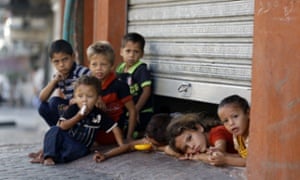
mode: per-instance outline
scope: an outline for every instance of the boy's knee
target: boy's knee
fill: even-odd
[[[47,135],[52,135],[60,133],[61,129],[59,126],[51,126],[49,130],[47,131]]]
[[[38,111],[40,115],[46,114],[44,113],[48,111],[49,111],[49,107],[48,102],[41,102],[38,108]]]
[[[61,128],[58,126],[53,126],[49,129],[55,132],[61,131]]]
[[[49,101],[41,102],[38,108],[38,111],[40,115],[42,115],[48,112],[50,112],[56,109],[57,109],[57,107],[60,101],[57,97],[52,97],[54,98],[50,98]]]
[[[57,108],[58,105],[62,103],[63,99],[62,99],[59,97],[53,97],[49,99],[48,104],[49,102],[49,107],[53,109],[53,108]]]
[[[59,98],[61,97],[52,97],[49,101],[49,107],[52,112],[57,112],[58,114],[62,112],[65,106],[69,104],[69,101],[65,99]]]

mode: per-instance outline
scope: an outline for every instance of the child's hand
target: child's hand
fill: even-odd
[[[106,159],[105,155],[97,151],[95,151],[95,153],[93,157],[93,160],[98,163],[104,161]]]
[[[209,164],[217,166],[226,164],[225,163],[225,154],[220,151],[215,151],[211,153],[208,158]]]
[[[76,102],[75,98],[71,98],[69,102],[69,106],[70,105],[76,104]]]
[[[206,153],[210,155],[214,152],[219,151],[221,151],[219,149],[213,146],[211,146],[207,149]]]
[[[96,106],[96,107],[104,111],[106,111],[106,105],[103,101],[100,95],[97,101]]]
[[[54,80],[58,82],[64,80],[64,77],[62,73],[58,72],[56,72],[53,76]]]

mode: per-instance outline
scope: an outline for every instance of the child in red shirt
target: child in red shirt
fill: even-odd
[[[223,152],[228,152],[232,153],[237,151],[234,150],[232,135],[225,128],[222,124],[221,121],[216,118],[208,116],[206,113],[202,113],[198,114],[194,113],[189,113],[177,117],[170,123],[167,129],[169,137],[169,145],[174,151],[182,154],[181,159],[201,160],[209,164],[209,152],[217,150]]]
[[[129,86],[125,83],[117,79],[115,73],[113,72],[113,68],[115,56],[114,51],[110,44],[105,41],[99,41],[87,47],[87,55],[89,62],[89,67],[91,71],[91,74],[101,80],[102,92],[102,98],[104,106],[103,108],[107,115],[111,118],[116,122],[118,122],[118,125],[122,130],[125,122],[125,115],[124,113],[126,107],[127,108],[129,121],[128,127],[132,133],[136,125],[136,109],[129,90]],[[100,144],[110,144],[115,143],[115,139],[112,133],[107,134],[100,131],[96,137],[96,141]],[[131,134],[127,133],[126,137],[130,142],[131,138]]]
[[[233,134],[234,147],[238,152],[238,154],[231,154],[219,152],[215,152],[210,158],[211,164],[216,165],[223,165],[242,166],[246,166],[246,160],[248,152],[249,131],[250,117],[250,107],[246,99],[237,95],[230,95],[232,96],[225,97],[220,103],[218,107],[218,115],[220,119],[223,123],[227,130]]]

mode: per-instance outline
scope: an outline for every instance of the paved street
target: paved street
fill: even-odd
[[[157,153],[135,152],[122,155],[97,164],[92,159],[92,155],[64,165],[46,166],[39,164],[31,164],[27,155],[29,152],[36,151],[41,147],[43,135],[47,128],[34,109],[16,109],[0,107],[0,158],[1,162],[0,171],[0,179],[77,179],[99,179],[103,180],[114,179],[123,180],[146,179],[144,180],[152,179],[159,180],[170,179],[174,180],[191,179],[204,179],[221,180],[244,179],[244,168],[222,167],[215,167],[204,164],[200,162],[186,161],[180,161],[172,157],[167,156],[161,153]],[[15,122],[15,126],[7,122]],[[105,146],[103,152],[108,148]]]
[[[15,144],[24,144],[41,143],[44,132],[48,129],[47,125],[43,122],[35,109],[31,108],[18,108],[4,107],[0,107],[0,145]]]

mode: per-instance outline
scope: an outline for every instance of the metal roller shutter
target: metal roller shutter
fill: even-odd
[[[130,0],[128,10],[128,32],[138,32],[145,36],[146,42],[145,53],[143,61],[149,64],[155,82],[154,89],[155,94],[169,97],[180,98],[212,103],[217,103],[227,95],[238,94],[247,98],[250,102],[251,84],[251,70],[254,4],[254,0]]]

